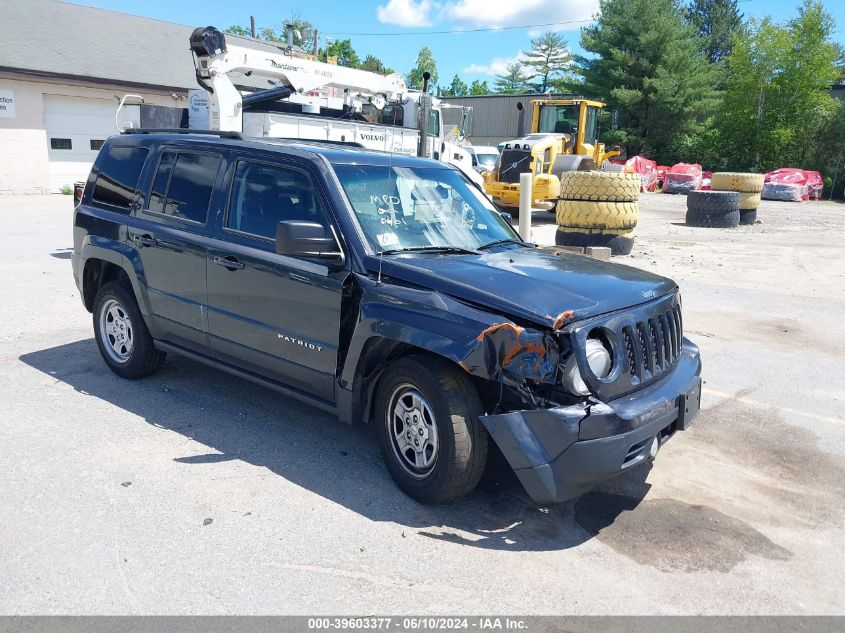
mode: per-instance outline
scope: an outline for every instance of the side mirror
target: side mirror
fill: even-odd
[[[315,222],[295,220],[285,220],[278,223],[276,231],[276,250],[277,254],[295,257],[342,260],[343,256],[334,238],[323,225]]]
[[[509,225],[513,225],[513,218],[512,214],[508,212],[500,211],[501,216]]]

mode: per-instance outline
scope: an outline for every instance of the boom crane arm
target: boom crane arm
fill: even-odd
[[[244,98],[231,79],[230,73],[240,73],[268,78],[277,82],[278,86],[266,91],[268,98],[277,99],[287,96],[291,101],[311,106],[340,108],[344,105],[358,111],[366,100],[381,110],[387,101],[400,101],[406,99],[408,90],[400,74],[384,75],[292,56],[280,49],[278,53],[253,49],[227,43],[224,34],[213,27],[196,28],[191,37],[191,47],[198,82],[211,93],[209,97],[219,114],[219,130],[242,132]],[[259,101],[261,93],[247,97],[248,101]]]

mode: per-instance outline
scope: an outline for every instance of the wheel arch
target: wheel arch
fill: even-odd
[[[409,356],[427,356],[448,361],[458,367],[457,361],[420,346],[381,335],[373,335],[364,343],[352,373],[351,384],[351,400],[348,405],[339,407],[339,414],[342,421],[353,423],[369,423],[376,392],[385,369],[394,361]]]
[[[86,260],[83,270],[82,279],[82,296],[85,307],[89,312],[93,312],[94,301],[98,291],[105,283],[116,281],[124,285],[134,293],[130,277],[122,266],[113,262],[95,256]]]

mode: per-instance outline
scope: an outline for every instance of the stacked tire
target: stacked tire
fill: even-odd
[[[740,193],[739,211],[740,215],[740,224],[755,224],[757,217],[757,210],[760,204],[764,180],[764,174],[731,172],[717,172],[712,175],[711,186],[714,191],[727,191]]]
[[[641,183],[639,174],[619,172],[575,171],[562,173],[560,177],[561,193],[556,208],[556,218],[557,222],[556,243],[561,246],[592,247],[610,247],[612,255],[625,255],[631,252],[634,241],[634,231],[638,218],[638,205]]]
[[[732,228],[738,226],[740,222],[740,208],[741,196],[740,192],[726,191],[693,190],[688,192],[687,201],[686,224],[691,226],[717,228]]]

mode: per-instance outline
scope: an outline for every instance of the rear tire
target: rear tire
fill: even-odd
[[[110,282],[103,285],[96,294],[93,309],[93,323],[96,343],[104,360],[112,371],[123,378],[134,379],[147,376],[155,372],[164,361],[166,354],[156,348],[135,300],[134,294],[123,285],[115,282]]]
[[[383,458],[392,477],[399,487],[410,496],[423,503],[443,503],[459,498],[474,489],[483,474],[487,455],[488,435],[479,419],[484,411],[475,387],[464,373],[443,360],[425,356],[410,356],[394,361],[385,372],[378,389],[375,411],[379,444]]]

